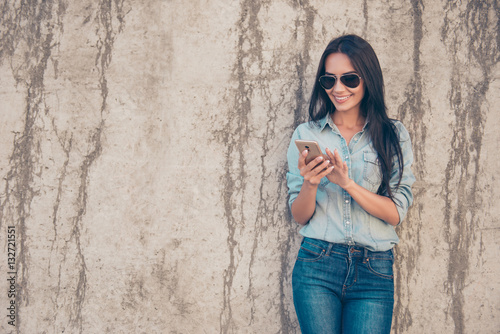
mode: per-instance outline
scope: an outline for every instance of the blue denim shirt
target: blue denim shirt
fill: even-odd
[[[347,192],[324,177],[319,184],[316,197],[316,209],[310,220],[300,231],[303,236],[337,243],[362,246],[372,251],[385,251],[390,249],[400,241],[393,226],[380,219],[369,214],[355,202]],[[311,122],[300,124],[293,134],[287,153],[288,165],[287,182],[289,190],[289,203],[290,207],[297,196],[303,183],[303,179],[298,168],[299,152],[294,141],[298,139],[317,141],[323,153],[327,147],[332,151],[336,148],[343,160],[347,162],[350,178],[359,185],[372,192],[376,193],[381,183],[381,173],[377,153],[372,146],[365,126],[361,131],[354,135],[348,146],[329,114],[317,125]],[[395,189],[399,178],[398,160],[394,158],[390,183],[399,216],[399,224],[403,220],[409,207],[413,201],[411,187],[415,180],[411,167],[413,160],[411,142],[409,134],[401,122],[394,121],[399,135],[403,158],[404,168],[401,182],[399,188]]]

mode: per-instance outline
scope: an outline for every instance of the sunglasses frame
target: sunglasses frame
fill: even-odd
[[[345,73],[347,74],[343,74],[339,77],[338,77],[335,75],[330,74],[326,74],[321,76],[318,81],[323,89],[328,90],[332,89],[335,85],[337,81],[337,80],[341,79],[340,80],[344,86],[345,86],[352,89],[359,87],[360,86],[362,77],[360,76],[356,73]],[[355,87],[351,87],[345,84],[343,80],[342,81],[342,77],[347,76],[351,76],[349,75],[353,75],[358,77],[359,78],[359,82]],[[325,77],[328,77],[336,79],[335,80],[334,84],[329,88],[325,88],[321,82],[321,79]]]

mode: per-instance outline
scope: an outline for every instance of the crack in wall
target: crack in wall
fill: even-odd
[[[79,332],[83,334],[83,308],[86,300],[87,288],[87,269],[85,258],[82,247],[81,240],[83,225],[83,219],[86,213],[88,196],[88,188],[90,181],[90,170],[102,153],[102,138],[105,127],[105,113],[107,109],[108,88],[107,79],[107,71],[112,59],[113,44],[117,34],[121,32],[124,24],[123,1],[102,0],[99,4],[96,15],[97,31],[98,40],[96,44],[97,52],[95,63],[96,68],[99,74],[99,85],[101,96],[101,101],[100,112],[101,118],[98,125],[89,136],[88,151],[80,167],[80,180],[77,201],[76,205],[78,209],[77,214],[72,220],[72,228],[70,241],[73,241],[77,249],[78,277],[75,295],[75,301],[71,307],[69,321],[69,325],[73,328],[78,328]],[[113,16],[114,12],[113,7],[116,8],[116,16],[119,22],[118,32],[113,28]]]
[[[368,32],[369,17],[368,10],[368,2],[367,0],[363,0],[363,15],[364,19],[363,36],[367,36]]]
[[[423,120],[426,110],[422,96],[423,84],[421,73],[421,45],[423,37],[423,23],[422,16],[425,8],[422,0],[411,0],[413,23],[413,77],[406,89],[404,102],[398,109],[398,117],[407,128],[412,139],[414,158],[412,170],[418,180],[425,179],[425,146],[427,129]],[[422,246],[420,238],[420,233],[422,222],[420,218],[423,208],[419,200],[424,195],[425,190],[413,188],[414,204],[410,209],[404,221],[411,221],[411,225],[404,223],[398,227],[398,233],[405,241],[404,245],[396,248],[398,252],[398,261],[395,261],[396,283],[393,330],[397,333],[404,332],[411,327],[413,320],[410,308],[412,295],[409,291],[404,295],[402,290],[404,286],[409,286],[412,278],[417,274],[417,265],[418,259],[422,252]]]
[[[66,131],[62,137],[59,136],[56,126],[53,118],[52,123],[53,130],[57,137],[62,150],[64,151],[65,159],[61,168],[60,175],[58,178],[58,184],[56,197],[55,202],[53,206],[52,216],[52,220],[54,235],[51,245],[51,253],[56,249],[57,253],[57,247],[55,244],[58,237],[58,229],[57,229],[59,209],[63,195],[63,184],[66,179],[68,167],[70,160],[70,153],[72,148],[73,138],[73,134],[71,134],[69,139],[66,139],[68,135]],[[51,263],[49,258],[48,269],[50,273]]]
[[[264,63],[262,49],[263,33],[258,16],[268,3],[248,1],[241,3],[241,15],[238,25],[239,36],[238,43],[238,57],[233,72],[238,84],[238,89],[235,95],[233,112],[228,115],[225,127],[215,134],[219,141],[226,144],[226,172],[223,178],[225,215],[228,228],[229,265],[224,272],[224,294],[223,306],[220,316],[220,332],[225,333],[237,330],[236,325],[233,320],[231,300],[234,278],[238,269],[239,244],[236,238],[237,231],[245,229],[244,202],[246,188],[245,183],[247,179],[246,164],[243,151],[251,133],[248,123],[248,117],[252,109],[252,98],[261,93],[267,104],[267,119],[261,144],[259,197],[257,207],[257,212],[253,228],[254,232],[252,249],[248,269],[248,282],[247,297],[251,305],[249,326],[254,323],[256,307],[255,303],[257,298],[253,281],[253,276],[259,241],[270,226],[275,225],[274,214],[285,199],[280,196],[269,201],[266,190],[266,186],[270,177],[278,177],[283,181],[278,184],[278,188],[285,189],[285,166],[275,175],[267,168],[266,159],[268,158],[269,142],[274,137],[278,111],[285,99],[285,95],[277,102],[272,102],[272,95],[266,82],[269,76],[273,77],[279,75],[278,66],[282,59],[274,58],[271,64]],[[293,83],[299,85],[295,91],[294,127],[303,121],[305,100],[303,92],[303,85],[305,81],[305,71],[310,62],[309,49],[313,34],[313,26],[315,10],[307,3],[292,2],[292,6],[297,10],[295,39],[303,28],[305,34],[302,51],[297,54],[294,65],[298,78],[294,77]],[[279,279],[280,291],[280,321],[283,328],[295,329],[296,325],[288,311],[288,305],[285,301],[285,282],[288,278],[281,275]],[[289,259],[288,254],[295,231],[292,225],[288,225],[288,235],[281,241],[283,252],[279,258],[284,274],[288,272]],[[247,72],[248,68],[257,68],[257,76]],[[241,211],[238,218],[236,209]],[[259,88],[255,91],[256,83]]]
[[[3,63],[4,58],[11,57],[15,52],[18,43],[18,40],[24,38],[23,34],[26,27],[26,21],[22,19],[27,17],[26,12],[26,4],[22,1],[13,3],[10,1],[5,0],[0,6],[0,64]]]
[[[314,40],[314,21],[317,14],[316,8],[307,1],[291,1],[291,6],[300,13],[295,21],[295,30],[294,35],[297,40],[303,28],[303,40],[300,51],[295,58],[295,63],[296,77],[292,78],[297,82],[297,87],[294,94],[295,100],[295,105],[293,117],[293,122],[291,126],[292,131],[307,119],[307,94],[304,92],[306,80],[306,75],[307,67],[312,63],[309,51],[311,48],[311,44]],[[287,203],[286,210],[283,214],[284,220],[288,224],[285,230],[287,235],[280,245],[281,255],[280,254],[281,274],[279,285],[280,291],[280,305],[279,310],[281,330],[286,333],[295,331],[298,327],[294,310],[292,305],[292,316],[289,311],[290,307],[289,302],[285,297],[286,295],[285,290],[289,290],[290,286],[291,277],[288,277],[290,263],[293,266],[290,262],[289,254],[292,248],[292,244],[296,239],[296,227]],[[288,203],[288,190],[286,182],[287,162],[285,162],[277,176],[280,181],[278,195],[278,201],[282,200]],[[280,194],[286,194],[285,198],[281,198]]]
[[[305,16],[305,21],[299,16],[295,22],[295,37],[298,38],[300,27],[304,27],[304,40],[301,51],[297,56],[295,65],[295,69],[297,74],[297,79],[298,86],[295,92],[295,104],[293,122],[291,126],[293,131],[298,125],[304,122],[308,119],[308,115],[307,111],[308,105],[307,103],[308,99],[307,93],[304,92],[306,79],[306,72],[307,66],[311,64],[311,58],[309,52],[311,44],[314,40],[314,21],[317,11],[308,1],[292,0],[291,4],[293,8],[303,11]]]
[[[59,247],[56,243],[59,238],[58,227],[59,222],[58,218],[60,206],[64,195],[63,189],[63,185],[66,179],[68,171],[68,166],[70,162],[70,154],[72,147],[73,139],[73,135],[71,134],[69,139],[67,139],[68,133],[65,131],[63,136],[60,136],[56,127],[54,118],[52,121],[53,130],[57,137],[62,150],[63,150],[65,157],[58,179],[58,184],[56,197],[52,212],[52,221],[54,234],[50,249],[50,253],[59,253]],[[58,309],[59,299],[61,291],[61,283],[62,265],[65,261],[59,262],[57,272],[58,272],[56,293],[52,300],[54,306],[54,310],[52,318],[53,322],[53,331],[57,332],[57,319],[59,314]],[[52,258],[49,256],[48,267],[48,273],[51,273]],[[64,254],[64,261],[66,258],[66,251]]]
[[[41,141],[40,134],[43,130],[43,123],[40,118],[48,112],[45,103],[45,95],[44,76],[51,53],[55,43],[54,35],[57,30],[62,30],[61,18],[66,8],[61,2],[51,1],[38,2],[20,1],[13,4],[4,1],[1,9],[2,17],[0,41],[0,64],[5,60],[10,61],[12,70],[17,83],[26,87],[26,107],[24,113],[24,127],[21,133],[16,133],[13,142],[13,150],[10,156],[9,162],[11,169],[7,172],[6,183],[3,196],[4,200],[0,203],[0,227],[6,222],[10,225],[15,225],[17,232],[17,281],[18,292],[15,296],[18,307],[15,331],[19,334],[22,323],[22,306],[28,306],[30,301],[29,248],[27,241],[27,221],[31,218],[31,205],[35,197],[39,195],[39,190],[36,185],[36,181],[42,177],[41,158]],[[17,50],[23,49],[24,54],[23,61],[19,64],[14,63],[13,57]]]
[[[16,297],[19,312],[17,316],[16,332],[20,333],[22,326],[22,306],[28,306],[30,299],[29,285],[36,285],[30,282],[29,267],[30,263],[29,246],[27,239],[28,224],[33,215],[31,205],[35,197],[42,195],[36,184],[42,177],[42,144],[46,124],[45,117],[50,117],[51,110],[45,101],[46,93],[44,79],[54,48],[60,44],[57,38],[63,34],[63,17],[68,6],[62,1],[47,1],[37,2],[21,1],[10,3],[6,1],[1,6],[2,17],[0,39],[0,62],[9,61],[17,85],[26,86],[26,103],[23,132],[15,134],[9,163],[11,168],[7,173],[5,189],[0,204],[0,227],[5,223],[17,225],[18,255],[18,293]],[[75,217],[71,219],[72,229],[69,240],[65,240],[61,250],[55,241],[65,237],[58,234],[58,218],[59,208],[64,195],[63,188],[70,162],[70,153],[73,146],[73,134],[64,131],[63,137],[59,135],[52,116],[52,130],[56,136],[66,157],[60,170],[55,201],[52,208],[52,221],[54,237],[51,243],[50,252],[62,253],[62,261],[58,267],[57,286],[55,296],[52,300],[55,305],[53,320],[55,329],[58,313],[57,305],[61,290],[68,283],[62,281],[62,274],[70,246],[75,246],[77,253],[77,278],[75,296],[75,302],[66,306],[71,309],[68,326],[76,327],[83,331],[82,307],[85,300],[87,284],[87,271],[81,243],[82,221],[86,211],[90,168],[101,153],[101,140],[104,123],[102,118],[97,129],[90,135],[89,142],[90,147],[80,167],[80,183]],[[108,92],[105,72],[110,62],[114,33],[111,23],[111,1],[100,3],[98,19],[99,28],[96,33],[104,31],[103,38],[99,38],[96,66],[99,72],[99,83],[102,97],[101,117],[105,109]],[[113,1],[117,9],[120,31],[123,24],[123,1]],[[57,79],[57,59],[53,59],[55,74]],[[48,269],[50,274],[51,262],[49,258]],[[17,56],[18,52],[22,57]]]
[[[500,12],[498,2],[471,1],[463,9],[453,1],[449,1],[445,6],[446,13],[442,30],[442,37],[452,57],[452,70],[450,100],[450,105],[454,112],[454,120],[449,159],[445,172],[445,180],[443,188],[443,195],[445,199],[445,239],[449,246],[448,275],[444,287],[451,300],[446,315],[451,316],[454,326],[454,333],[465,333],[466,301],[463,294],[471,268],[471,248],[476,238],[479,222],[478,214],[483,200],[479,183],[481,167],[480,162],[484,131],[483,127],[485,120],[481,109],[488,91],[493,67],[500,61],[498,32]],[[476,69],[482,74],[476,81],[470,74]],[[466,50],[467,60],[462,60],[458,55],[460,50]]]
[[[259,28],[258,14],[262,4],[254,1],[246,0],[240,6],[240,18],[237,24],[239,33],[238,46],[238,58],[233,70],[234,76],[238,84],[238,88],[235,95],[233,112],[228,113],[227,122],[221,133],[216,135],[222,143],[226,143],[225,164],[226,172],[222,179],[223,189],[224,213],[228,230],[227,244],[229,251],[229,266],[224,270],[223,281],[223,305],[220,315],[220,333],[228,333],[236,328],[232,316],[232,310],[231,299],[234,279],[238,266],[236,255],[238,243],[235,237],[236,230],[239,225],[243,230],[245,225],[244,208],[244,200],[246,188],[245,181],[247,175],[244,148],[250,134],[248,126],[248,116],[251,111],[251,96],[253,92],[253,85],[247,81],[246,66],[251,63],[262,63],[261,53],[262,33]],[[239,217],[235,217],[234,210],[237,205],[241,211]]]
[[[71,310],[68,325],[72,328],[78,328],[79,332],[83,334],[83,317],[82,312],[87,290],[87,268],[81,244],[81,231],[83,227],[83,219],[86,213],[88,195],[89,175],[91,167],[102,152],[101,142],[102,128],[103,120],[100,127],[91,135],[90,144],[90,151],[86,156],[80,168],[80,182],[76,206],[77,206],[77,214],[71,221],[72,229],[68,243],[73,242],[77,250],[78,279],[75,294],[75,302],[70,306]]]

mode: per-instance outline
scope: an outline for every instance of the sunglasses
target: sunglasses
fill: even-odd
[[[339,77],[342,84],[349,88],[354,88],[358,87],[361,81],[361,77],[357,74],[353,73],[347,73],[349,74],[344,74]],[[319,82],[322,87],[326,90],[328,90],[332,88],[335,84],[338,77],[334,75],[324,75],[319,78]]]

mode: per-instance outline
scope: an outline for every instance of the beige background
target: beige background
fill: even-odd
[[[290,275],[300,239],[287,207],[286,168],[285,154],[293,128],[306,119],[306,107],[320,55],[330,39],[348,32],[364,36],[376,50],[383,68],[390,116],[402,120],[412,135],[415,157],[415,203],[404,223],[397,228],[402,242],[397,246],[396,293],[393,333],[497,333],[500,327],[499,198],[500,99],[499,4],[496,0],[477,1],[259,0],[38,1],[11,0],[0,3],[0,246],[0,320],[0,332],[18,333],[300,333],[292,305]],[[7,227],[11,225],[16,227],[17,315],[15,328],[7,324]]]

